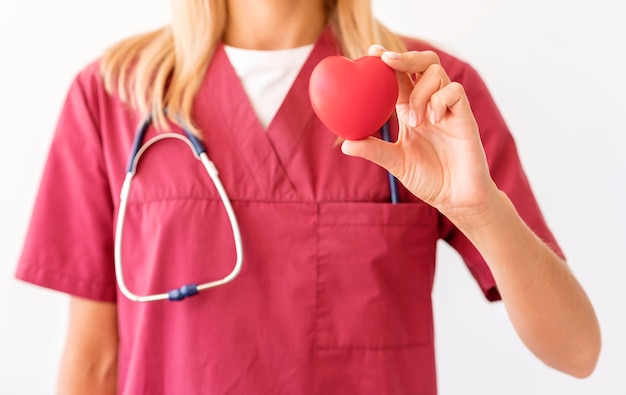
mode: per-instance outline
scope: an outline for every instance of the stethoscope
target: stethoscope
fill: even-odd
[[[152,123],[152,115],[139,124],[133,143],[124,181],[120,193],[120,201],[116,223],[114,251],[116,278],[119,288],[123,295],[132,301],[139,302],[149,302],[163,300],[180,301],[197,294],[201,291],[223,285],[233,280],[240,273],[243,260],[243,252],[241,236],[238,222],[229,198],[219,178],[217,169],[208,156],[206,148],[199,138],[192,134],[187,127],[182,127],[185,135],[174,133],[161,133],[149,139],[146,143],[142,144],[146,133]],[[138,295],[131,291],[125,283],[122,260],[122,243],[126,209],[133,179],[136,173],[141,156],[154,144],[165,139],[177,139],[187,144],[196,158],[202,163],[218,192],[228,216],[232,230],[237,258],[232,270],[229,274],[220,279],[200,284],[189,283],[162,293],[147,295]],[[392,174],[388,173],[391,203],[395,204],[399,202],[399,195],[397,181]],[[382,136],[385,141],[391,141],[389,125],[387,121],[382,128]]]
[[[186,137],[176,133],[163,133],[149,139],[146,143],[142,144],[145,135],[152,123],[152,116],[148,116],[138,127],[133,143],[124,181],[120,193],[120,201],[117,219],[114,250],[115,260],[116,280],[123,295],[134,302],[147,302],[163,300],[180,301],[197,294],[201,291],[228,283],[236,277],[241,270],[243,259],[243,249],[239,225],[229,198],[219,178],[217,169],[209,158],[205,146],[196,136],[191,133],[187,127],[182,127]],[[138,295],[129,290],[124,280],[122,260],[122,243],[125,215],[133,178],[136,173],[140,158],[152,145],[165,139],[177,139],[187,144],[196,158],[202,163],[218,192],[228,216],[232,230],[237,257],[233,268],[230,273],[221,279],[200,284],[189,283],[163,293],[148,295]]]

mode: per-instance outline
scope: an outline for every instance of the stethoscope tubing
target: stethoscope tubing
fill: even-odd
[[[390,199],[392,204],[397,204],[400,200],[399,196],[398,181],[392,173],[388,171],[387,173],[390,191]],[[391,142],[391,136],[389,124],[389,120],[382,127],[381,133],[384,141]]]
[[[145,134],[152,122],[152,117],[148,117],[138,128],[133,144],[125,178],[120,193],[120,202],[117,218],[114,249],[116,278],[120,291],[129,299],[136,302],[148,302],[162,300],[178,301],[183,300],[204,290],[225,284],[233,280],[241,271],[243,260],[243,248],[240,229],[232,204],[221,181],[216,167],[209,158],[205,148],[201,141],[184,127],[183,128],[187,138],[177,133],[162,133],[142,144]],[[200,284],[190,283],[166,292],[150,295],[138,295],[131,291],[126,284],[123,272],[122,255],[122,245],[124,225],[126,210],[131,188],[132,180],[136,172],[140,158],[147,149],[155,143],[168,138],[177,139],[187,144],[196,158],[200,160],[211,179],[222,201],[231,225],[237,258],[232,270],[229,274],[220,279]]]

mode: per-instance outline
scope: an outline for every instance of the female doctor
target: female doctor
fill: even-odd
[[[431,295],[437,239],[446,240],[461,254],[488,300],[503,300],[515,329],[528,348],[546,365],[580,378],[593,372],[600,349],[599,327],[591,304],[564,261],[564,256],[544,221],[521,167],[512,137],[480,77],[468,64],[419,40],[396,36],[373,19],[367,0],[173,0],[173,20],[170,26],[122,41],[79,73],[70,89],[54,137],[17,272],[19,279],[72,294],[69,329],[58,381],[59,394],[436,394]],[[354,58],[368,54],[379,57],[396,72],[400,90],[396,116],[390,122],[393,143],[375,137],[336,145],[336,138],[312,112],[307,87],[312,68],[323,58],[338,53]],[[183,129],[200,138],[220,176],[223,192],[189,150]],[[138,144],[140,159],[131,162],[132,188],[124,184],[125,171],[139,124],[146,126]],[[399,204],[391,204],[387,170],[400,180]],[[183,301],[148,300],[172,289]],[[197,291],[193,283],[218,285]]]

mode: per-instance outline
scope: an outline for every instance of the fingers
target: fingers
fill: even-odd
[[[462,86],[456,83],[452,88],[448,89],[438,97],[436,103],[431,103],[435,94],[452,83],[441,64],[438,55],[432,51],[413,51],[402,53],[388,51],[381,45],[372,45],[367,53],[371,56],[379,56],[389,66],[398,72],[399,89],[398,106],[398,114],[404,123],[412,127],[420,126],[426,119],[439,122],[445,114],[443,105],[448,104],[452,106],[462,101],[467,102]],[[414,84],[412,77],[416,80]]]
[[[440,65],[440,61],[438,55],[432,51],[412,51],[403,53],[399,53],[390,51],[385,51],[381,56],[381,58],[384,62],[397,71],[418,75],[423,73],[430,66],[434,64]]]
[[[357,156],[368,160],[386,169],[396,176],[398,176],[397,172],[400,168],[400,163],[399,163],[401,156],[395,150],[395,145],[391,143],[372,137],[362,140],[345,140],[342,144],[341,148],[343,153],[350,156]]]
[[[389,51],[381,45],[375,44],[368,49],[368,55],[381,57],[382,60],[396,71],[412,74],[422,74],[431,64],[441,64],[438,56],[435,52],[427,50],[425,51],[413,51],[402,53],[400,53]]]
[[[472,115],[468,100],[462,85],[456,82],[452,82],[447,85],[432,95],[426,111],[429,121],[433,124],[439,123],[446,115],[449,111],[454,115],[467,116],[472,117]]]
[[[409,126],[414,127],[423,123],[427,115],[427,108],[430,101],[432,101],[433,96],[443,88],[450,84],[450,80],[444,69],[438,64],[432,64],[424,71],[410,94],[409,103],[411,109],[414,113],[410,115]]]

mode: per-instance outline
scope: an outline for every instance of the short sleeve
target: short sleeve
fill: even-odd
[[[462,67],[457,76],[451,77],[463,85],[479,127],[492,178],[500,189],[510,198],[520,216],[531,229],[548,245],[559,255],[563,258],[563,254],[553,235],[546,224],[521,163],[514,139],[485,84],[476,71],[469,65],[462,63]],[[468,239],[446,219],[442,218],[441,231],[442,238],[458,251],[472,274],[476,279],[488,300],[499,300],[500,296],[497,290],[495,281],[485,261]]]
[[[99,80],[96,66],[81,72],[72,83],[63,106],[49,151],[16,273],[16,278],[38,285],[78,296],[101,301],[115,301],[116,291],[113,252],[113,205],[105,168],[99,128],[97,84]]]

